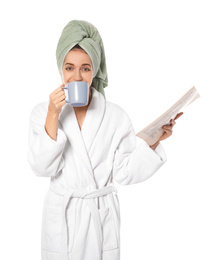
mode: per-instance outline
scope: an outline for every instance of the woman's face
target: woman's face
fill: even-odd
[[[63,65],[63,79],[66,86],[69,82],[76,81],[84,81],[88,83],[88,87],[90,88],[93,78],[93,72],[92,63],[90,58],[88,54],[84,51],[80,49],[72,49],[72,50],[68,52],[65,58]]]

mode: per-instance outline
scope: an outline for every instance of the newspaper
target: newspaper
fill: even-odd
[[[195,87],[192,87],[189,91],[180,98],[177,102],[158,118],[135,135],[139,137],[146,141],[149,145],[152,145],[157,142],[159,138],[163,135],[164,131],[162,128],[163,125],[167,125],[172,118],[173,120],[180,111],[184,108],[190,104],[195,100],[200,97],[200,96]]]

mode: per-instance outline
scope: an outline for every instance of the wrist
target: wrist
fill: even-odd
[[[160,143],[160,141],[157,141],[155,144],[151,145],[150,146],[151,149],[155,150],[156,148]]]
[[[58,118],[59,114],[60,113],[54,112],[53,112],[50,110],[48,110],[48,115],[52,118],[54,119]]]

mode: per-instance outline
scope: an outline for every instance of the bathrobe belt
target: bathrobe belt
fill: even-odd
[[[117,189],[112,185],[106,186],[102,188],[96,190],[90,191],[91,192],[82,189],[80,190],[76,190],[68,191],[67,189],[56,186],[51,184],[50,186],[50,190],[61,196],[63,196],[62,213],[63,218],[62,221],[61,242],[61,255],[60,259],[63,260],[69,260],[68,239],[68,229],[66,217],[66,212],[70,199],[75,198],[79,198],[86,199],[86,203],[87,202],[91,212],[93,216],[93,219],[95,223],[96,232],[97,236],[97,247],[99,259],[102,259],[102,245],[103,241],[102,236],[102,229],[100,217],[98,209],[95,200],[91,199],[96,198],[103,196],[104,196],[113,192],[117,193]]]

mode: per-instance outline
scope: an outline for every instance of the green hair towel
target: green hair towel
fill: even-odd
[[[93,79],[92,86],[98,91],[103,94],[104,98],[105,98],[104,88],[108,85],[108,79],[106,67],[106,61],[103,43],[102,39],[98,31],[95,26],[90,23],[86,21],[80,20],[72,20],[65,26],[61,34],[57,47],[56,52],[56,56],[58,69],[63,81],[63,75],[62,70],[63,64],[65,57],[70,50],[77,44],[86,51],[86,53],[90,56],[93,66]]]

